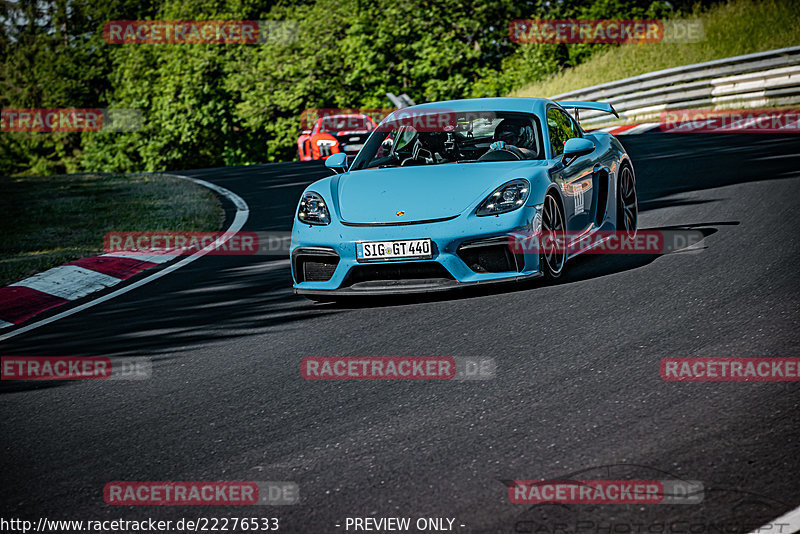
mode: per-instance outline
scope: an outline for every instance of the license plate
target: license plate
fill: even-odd
[[[414,259],[428,259],[432,257],[432,247],[430,239],[416,239],[414,240],[406,240],[356,243],[357,261],[364,261],[393,260]]]
[[[343,150],[346,151],[353,151],[353,152],[361,150],[363,148],[364,144],[346,144],[348,145],[344,145]]]

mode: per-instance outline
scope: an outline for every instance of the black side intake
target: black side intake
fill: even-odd
[[[321,247],[302,247],[294,250],[292,256],[293,274],[297,283],[306,282],[324,282],[330,280],[340,260],[339,256],[333,249]]]
[[[511,249],[508,236],[500,236],[461,244],[456,252],[470,269],[477,273],[521,272],[524,266],[524,257],[520,254],[515,254]]]

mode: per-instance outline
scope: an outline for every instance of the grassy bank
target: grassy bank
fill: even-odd
[[[702,42],[686,43],[626,44],[600,52],[584,63],[547,79],[527,86],[515,92],[513,96],[545,97],[662,69],[791,46],[800,45],[800,0],[734,0],[693,17],[702,21],[706,36]]]
[[[0,228],[4,229],[0,248],[0,287],[69,261],[102,253],[104,233],[111,231],[144,231],[165,230],[188,231],[215,231],[221,229],[224,215],[220,202],[209,190],[188,181],[166,176],[73,174],[35,177],[0,177]]]

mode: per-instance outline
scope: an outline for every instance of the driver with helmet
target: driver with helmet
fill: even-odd
[[[536,159],[537,153],[533,128],[529,120],[512,118],[505,118],[496,128],[493,137],[493,141],[489,147],[490,151],[496,151],[503,150],[513,153],[521,159]]]

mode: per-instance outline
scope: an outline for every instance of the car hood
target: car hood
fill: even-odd
[[[337,191],[340,216],[346,223],[403,223],[453,217],[474,207],[493,190],[505,183],[516,178],[528,178],[535,169],[544,167],[545,161],[465,163],[361,170],[339,176]]]

